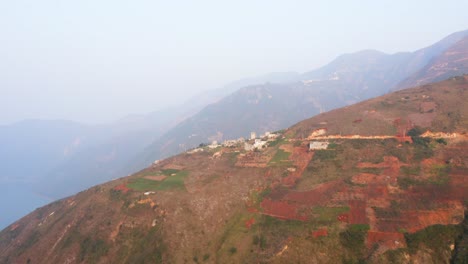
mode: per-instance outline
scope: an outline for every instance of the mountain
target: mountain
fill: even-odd
[[[444,52],[449,48],[467,36],[468,36],[468,30],[463,30],[465,31],[461,31],[453,33],[434,44],[425,48],[418,50],[414,52],[410,63],[407,64],[407,71],[408,75],[416,72],[426,66],[432,60]]]
[[[420,85],[443,80],[450,77],[468,72],[468,36],[466,36],[440,54],[432,59],[426,66],[403,81],[398,86],[398,88],[406,88],[411,86]]]
[[[460,41],[468,36],[468,30],[456,32],[429,46],[413,52],[401,52],[393,54],[387,54],[374,50],[366,50],[350,54],[345,54],[340,56],[326,66],[313,71],[304,73],[301,80],[318,81],[316,80],[324,81],[328,80],[344,82],[349,89],[354,91],[364,99],[385,94],[390,90],[396,90],[397,87],[406,88],[420,84],[413,83],[403,86],[399,83],[427,67],[430,67],[432,61],[437,57],[442,55],[450,49],[462,49],[466,43]],[[465,73],[463,70],[454,70],[451,68],[446,71],[445,79]],[[449,59],[455,59],[462,54],[458,53],[454,55]]]
[[[361,98],[364,99],[384,94],[392,87],[398,83],[407,73],[406,65],[411,61],[413,54],[409,52],[403,52],[390,55],[374,50],[365,50],[351,54],[345,54],[340,56],[326,66],[310,72],[305,73],[301,76],[303,80],[310,83],[320,81],[325,84],[339,82]]]
[[[208,91],[191,98],[179,106],[170,107],[144,115],[132,115],[106,125],[99,125],[94,128],[97,132],[95,143],[88,147],[82,149],[66,161],[59,164],[42,177],[40,182],[35,187],[36,191],[58,198],[62,198],[94,185],[128,174],[142,167],[132,165],[134,158],[153,142],[160,139],[163,134],[207,105],[216,102],[231,92],[243,86],[263,81],[269,79],[281,82],[290,80],[299,74],[291,72],[273,73],[259,76],[241,79],[230,83],[220,88]]]
[[[69,121],[28,120],[8,125],[0,126],[0,156],[1,160],[0,183],[9,190],[0,194],[0,209],[0,229],[36,208],[56,199],[71,195],[88,187],[131,173],[136,166],[129,166],[137,155],[168,130],[206,106],[219,100],[233,91],[243,86],[263,82],[268,79],[278,82],[288,81],[298,76],[298,73],[286,72],[284,73],[272,73],[261,76],[246,78],[235,81],[217,89],[211,90],[203,93],[190,99],[178,106],[165,108],[148,114],[131,115],[111,123],[95,125],[87,125]]]
[[[220,142],[227,139],[235,139],[241,137],[247,137],[252,130],[260,134],[269,131],[274,131],[291,125],[298,121],[327,109],[335,108],[359,100],[340,83],[337,83],[336,87],[326,86],[321,88],[320,83],[312,84],[297,83],[293,84],[279,84],[267,83],[265,84],[245,87],[217,102],[206,107],[198,113],[177,125],[154,143],[147,148],[147,152],[140,158],[146,165],[159,158],[169,156],[197,146],[201,143],[210,143],[214,141]]]
[[[308,116],[384,94],[410,75],[419,71],[437,56],[468,35],[468,30],[452,34],[431,46],[411,53],[405,52],[390,55],[374,50],[367,50],[351,54],[342,55],[324,67],[302,74],[291,72],[281,72],[243,79],[228,84],[221,88],[209,91],[192,98],[179,106],[166,109],[146,115],[133,115],[109,125],[102,125],[92,129],[97,136],[87,136],[88,140],[96,138],[88,147],[82,147],[76,155],[68,155],[67,159],[49,159],[54,162],[62,161],[44,171],[35,170],[34,175],[44,175],[41,180],[54,179],[56,183],[37,185],[41,192],[53,197],[62,197],[94,184],[127,174],[133,170],[146,166],[149,162],[172,155],[184,150],[215,139],[222,140],[247,136],[252,130],[261,133],[289,126]],[[272,96],[270,92],[274,93],[274,99],[256,106],[248,105],[253,100],[253,94],[258,93],[258,97]],[[442,77],[448,77],[463,73],[463,69],[456,70],[452,67]],[[44,160],[48,155],[32,157],[28,160]],[[76,184],[68,184],[69,189],[63,187],[65,183],[74,179]],[[284,109],[273,116],[271,109]],[[19,166],[12,166],[11,170],[18,170]],[[467,43],[459,42],[460,49]],[[228,123],[226,116],[233,117]],[[20,175],[29,175],[20,170]],[[238,88],[251,86],[242,90]],[[85,180],[82,175],[87,175]]]
[[[413,52],[404,52],[389,55],[375,50],[368,50],[340,56],[329,64],[316,70],[302,74],[291,72],[279,72],[235,81],[220,88],[206,92],[192,98],[178,106],[165,109],[145,115],[133,115],[106,125],[89,126],[78,124],[67,124],[68,128],[55,127],[45,122],[40,125],[44,128],[35,127],[16,130],[15,126],[0,128],[0,141],[5,142],[0,153],[4,158],[0,178],[4,180],[8,178],[11,189],[20,190],[9,192],[16,197],[24,190],[54,198],[64,197],[90,186],[110,180],[143,168],[155,160],[163,158],[214,140],[220,141],[248,136],[251,131],[262,133],[287,127],[309,116],[384,94],[389,90],[466,73],[464,62],[466,43],[463,39],[468,36],[468,31],[462,31],[453,34],[426,48]],[[15,219],[10,216],[5,220],[6,213],[0,216],[0,228]],[[35,137],[33,131],[49,130],[40,139]],[[0,206],[0,211],[12,212],[11,208],[16,207],[8,203],[7,207]],[[29,179],[25,182],[17,184],[19,178]],[[39,204],[33,202],[28,211]],[[28,166],[19,165],[27,160]],[[9,196],[8,200],[21,200]],[[30,201],[41,199],[24,199]]]
[[[248,86],[261,84],[269,82],[278,84],[287,83],[293,82],[299,80],[300,74],[296,72],[273,72],[267,74],[240,79],[229,83],[220,88],[215,89],[204,92],[193,97],[186,101],[183,105],[186,106],[193,106],[197,107],[193,109],[192,113],[196,113],[202,109],[206,106],[210,104],[215,103],[220,100],[241,88]]]
[[[219,263],[286,263],[446,263],[466,260],[466,246],[468,242],[466,216],[468,193],[467,175],[468,123],[468,75],[441,82],[404,90],[318,115],[256,142],[258,149],[246,151],[243,144],[228,146],[208,146],[162,160],[139,172],[89,189],[36,210],[0,232],[0,263]],[[267,147],[259,147],[268,139]]]
[[[247,86],[212,104],[205,107],[198,113],[178,124],[153,143],[128,166],[135,169],[142,168],[155,160],[163,158],[197,146],[202,143],[209,143],[215,140],[219,142],[240,137],[247,137],[250,132],[254,131],[260,134],[269,131],[274,131],[291,125],[309,116],[385,94],[390,90],[394,89],[410,76],[422,76],[420,72],[424,72],[425,67],[430,67],[440,57],[439,65],[448,65],[441,77],[447,78],[468,72],[466,68],[460,66],[460,61],[464,62],[465,53],[459,52],[468,47],[464,38],[468,37],[468,30],[455,33],[428,47],[412,52],[404,52],[393,54],[387,54],[373,50],[366,50],[350,54],[342,55],[323,67],[300,75],[290,74],[283,79],[284,83],[265,82]],[[459,66],[452,66],[455,62]]]
[[[462,39],[468,35],[468,31],[461,31],[447,37],[433,45],[415,52],[404,52],[390,55],[374,50],[368,50],[340,56],[329,64],[316,70],[302,74],[291,72],[280,72],[239,80],[191,98],[179,106],[161,110],[145,115],[132,115],[111,124],[92,126],[77,124],[67,124],[62,128],[37,121],[35,127],[16,130],[15,126],[0,128],[0,138],[4,146],[0,152],[3,158],[1,176],[2,184],[9,184],[10,193],[0,197],[7,201],[11,200],[24,202],[21,206],[8,203],[0,204],[0,211],[12,212],[18,210],[15,214],[7,213],[0,215],[0,228],[37,206],[49,201],[50,197],[57,198],[66,196],[98,183],[104,182],[142,168],[157,159],[163,158],[214,140],[220,141],[247,136],[252,131],[259,133],[281,129],[312,115],[386,93],[390,89],[420,82],[415,80],[430,81],[464,73],[462,51],[466,44]],[[27,190],[34,198],[19,199],[22,190]],[[33,131],[38,130],[42,138],[35,137]],[[437,79],[426,77],[438,74]],[[21,166],[26,160],[29,166]],[[440,69],[445,64],[442,75]],[[29,147],[38,145],[42,147]]]
[[[176,118],[179,112],[173,110],[169,112],[162,111],[140,116],[133,116],[105,125],[86,125],[69,121],[28,120],[0,127],[0,155],[1,161],[0,184],[9,191],[0,193],[0,228],[4,228],[15,220],[37,208],[53,200],[67,196],[94,185],[131,172],[126,170],[125,164],[166,130]]]
[[[177,123],[177,119],[182,119],[184,114],[182,111],[176,111],[172,109],[167,109],[144,115],[136,115],[130,116],[109,124],[90,126],[93,132],[87,139],[93,142],[85,147],[81,148],[72,155],[44,173],[40,175],[39,180],[34,186],[34,190],[47,195],[51,197],[60,198],[67,196],[94,185],[108,181],[119,176],[126,175],[131,172],[125,166],[133,157],[142,151],[152,142]]]

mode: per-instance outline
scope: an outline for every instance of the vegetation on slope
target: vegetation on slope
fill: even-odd
[[[446,262],[452,257],[451,245],[455,245],[453,260],[463,260],[463,227],[455,225],[463,222],[466,196],[466,147],[464,120],[440,122],[453,107],[444,105],[466,100],[467,83],[459,80],[450,80],[445,83],[401,92],[307,120],[285,131],[286,136],[262,150],[247,153],[242,147],[223,148],[191,154],[186,153],[161,161],[138,173],[90,189],[37,210],[0,233],[0,263],[64,262],[69,259],[76,262],[99,263],[237,263],[241,262],[254,263],[314,262],[319,263],[402,263],[424,259]],[[309,151],[307,136],[318,127],[328,126],[327,134],[339,135],[338,123],[346,131],[366,135],[393,133],[384,138],[335,138],[329,140],[328,149]],[[423,136],[422,132],[428,129],[438,132],[457,132],[458,137],[432,138]],[[366,111],[369,116],[378,113],[378,126],[361,127],[369,122],[361,111]],[[420,114],[429,114],[434,124],[443,125],[437,130],[429,125],[425,126]],[[419,125],[400,119],[401,114],[415,119]],[[437,106],[431,113],[420,113],[434,106],[434,101]],[[339,111],[348,111],[357,115],[341,115]],[[412,138],[394,135],[402,131]],[[382,107],[371,113],[372,106]],[[450,88],[449,93],[439,92]],[[467,112],[462,106],[460,113]],[[429,100],[429,104],[419,105]]]

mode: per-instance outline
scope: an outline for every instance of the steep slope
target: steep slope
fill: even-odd
[[[327,263],[448,263],[452,256],[451,247],[458,246],[468,199],[467,170],[468,150],[468,106],[463,104],[468,98],[468,75],[425,86],[401,91],[316,116],[270,137],[267,147],[252,151],[244,151],[244,145],[200,148],[159,162],[131,176],[97,186],[39,209],[0,232],[0,263],[189,263],[290,262]]]
[[[344,81],[348,87],[352,87],[358,95],[363,94],[362,99],[378,96],[386,93],[390,90],[406,88],[417,85],[408,83],[405,87],[397,85],[401,82],[424,68],[432,61],[468,35],[468,30],[456,32],[429,46],[413,52],[403,52],[392,54],[387,54],[373,50],[367,50],[351,54],[347,54],[340,56],[328,65],[313,71],[302,74],[302,80],[308,80],[312,81],[339,80]],[[446,78],[459,75],[467,72],[454,72],[450,75],[447,75]]]
[[[316,129],[326,127],[329,134],[342,135],[358,134],[363,135],[393,135],[397,134],[401,136],[407,135],[408,131],[415,126],[430,127],[436,131],[466,133],[468,128],[467,118],[468,112],[468,106],[463,103],[465,93],[466,75],[462,77],[453,77],[443,82],[423,85],[413,94],[416,89],[409,89],[372,99],[347,107],[320,114],[311,119],[299,123],[289,130],[296,137],[305,138]]]
[[[35,190],[56,198],[67,196],[92,186],[132,172],[145,167],[147,163],[133,162],[136,156],[155,141],[160,140],[160,137],[170,129],[199,111],[207,105],[218,101],[222,98],[241,87],[270,80],[280,83],[297,78],[298,74],[293,72],[280,72],[240,79],[230,83],[220,88],[208,91],[191,98],[179,106],[167,108],[144,115],[132,115],[107,125],[101,125],[94,129],[100,132],[97,143],[83,149],[64,162],[48,171],[35,186]]]
[[[108,124],[96,125],[87,125],[69,121],[28,120],[9,125],[0,126],[0,168],[0,184],[9,191],[0,193],[0,229],[4,227],[38,207],[56,199],[65,197],[92,186],[132,172],[126,165],[131,159],[167,130],[189,114],[194,108],[188,106],[189,110],[182,108],[162,110],[144,115],[133,115]]]
[[[97,183],[105,181],[144,167],[152,161],[172,155],[206,142],[219,141],[248,135],[252,131],[259,133],[277,130],[291,125],[309,116],[325,111],[350,104],[383,94],[413,73],[416,77],[407,81],[412,84],[423,78],[427,81],[435,80],[467,72],[459,63],[464,63],[461,51],[466,50],[467,42],[459,40],[468,35],[468,31],[461,31],[453,34],[426,48],[413,52],[400,53],[389,55],[377,51],[369,50],[343,55],[322,68],[300,75],[296,73],[275,73],[240,80],[193,98],[181,106],[157,112],[144,116],[134,116],[110,125],[101,127],[98,143],[82,149],[46,173],[35,173],[44,176],[35,187],[41,192],[54,197],[62,197]],[[223,99],[221,98],[245,85],[259,84],[244,88]],[[438,68],[437,73],[428,73],[427,70],[433,71]],[[40,160],[36,157],[27,160]],[[215,103],[204,108],[208,103]],[[437,74],[437,79],[431,77]]]
[[[295,72],[275,72],[257,76],[249,77],[237,80],[229,83],[220,88],[204,92],[186,101],[183,105],[186,106],[197,106],[196,111],[195,109],[191,112],[195,113],[210,104],[215,103],[234,92],[244,87],[249,86],[261,84],[269,82],[278,84],[295,82],[300,79],[300,74]]]
[[[450,47],[441,54],[433,59],[422,69],[409,77],[398,85],[399,89],[443,80],[453,76],[464,74],[468,72],[468,35]]]
[[[282,84],[266,83],[245,87],[222,100],[206,107],[193,116],[172,129],[150,146],[128,166],[134,168],[141,168],[155,160],[169,156],[213,140],[221,141],[234,138],[245,137],[252,131],[259,133],[277,130],[291,125],[309,116],[385,94],[405,79],[419,71],[436,57],[445,52],[452,55],[443,61],[459,61],[459,53],[450,53],[447,49],[451,47],[458,50],[466,47],[467,43],[459,41],[468,35],[468,30],[455,33],[430,46],[414,52],[404,52],[389,55],[375,50],[368,50],[340,56],[327,65],[316,70],[299,75],[294,83],[294,75],[288,75],[291,82]],[[452,67],[443,75],[448,77],[465,73],[465,69],[460,69],[455,72]]]
[[[125,118],[109,124],[103,125],[87,126],[94,132],[81,139],[87,144],[45,173],[41,174],[34,186],[35,190],[50,197],[59,198],[67,196],[94,185],[105,182],[122,175],[126,175],[131,172],[125,166],[133,157],[142,151],[152,142],[157,139],[171,127],[175,125],[177,119],[181,119],[183,115],[183,110],[177,111],[173,109],[167,109],[145,115],[131,116]]]
[[[96,184],[101,183],[130,172],[125,170],[124,164],[142,150],[164,132],[165,119],[171,116],[166,113],[162,118],[154,118],[150,115],[143,117],[139,120],[123,120],[105,125],[86,125],[68,121],[29,120],[6,126],[0,127],[0,155],[1,161],[0,184],[9,191],[0,193],[0,228],[3,228],[15,220],[50,201],[70,195]]]
[[[468,36],[468,30],[463,30],[465,31],[461,31],[453,33],[434,44],[425,48],[423,48],[414,52],[413,53],[411,60],[405,67],[406,72],[407,72],[406,76],[408,76],[415,73],[419,70],[426,66],[432,60],[444,52],[449,48],[467,36]]]
[[[142,166],[129,166],[136,155],[141,153],[144,149],[167,131],[208,104],[213,103],[243,86],[272,80],[276,82],[288,81],[297,78],[298,74],[291,72],[280,72],[237,80],[217,89],[205,92],[190,99],[176,107],[165,108],[151,113],[138,115],[131,115],[111,123],[98,125],[87,125],[65,121],[30,120],[0,127],[0,155],[1,161],[0,182],[8,191],[0,194],[0,230],[15,220],[50,201],[70,195],[94,185],[131,173]]]
[[[166,157],[197,146],[201,143],[216,141],[220,142],[224,140],[247,136],[249,132],[254,131],[260,134],[269,131],[274,131],[291,125],[298,121],[326,109],[323,105],[333,108],[343,105],[343,101],[351,102],[352,98],[348,98],[343,86],[335,87],[332,91],[330,86],[322,88],[318,85],[312,87],[299,83],[294,84],[267,84],[245,87],[214,104],[207,106],[197,114],[181,123],[172,129],[157,141],[149,147],[142,160],[147,164],[161,157]],[[340,98],[335,98],[333,92],[338,89],[345,95]]]
[[[246,85],[263,82],[268,79],[280,82],[287,81],[294,78],[299,74],[291,72],[274,73],[237,80],[217,89],[205,92],[190,99],[179,106],[166,108],[146,114],[136,115],[131,115],[111,123],[93,126],[79,125],[88,132],[84,133],[73,129],[74,137],[63,144],[71,144],[74,139],[80,139],[80,147],[63,157],[56,157],[47,160],[47,155],[38,154],[36,150],[26,151],[33,144],[29,142],[25,148],[15,149],[18,142],[24,142],[25,138],[18,135],[29,136],[32,129],[18,133],[10,133],[11,137],[1,137],[8,141],[13,142],[12,147],[3,149],[8,161],[5,165],[11,167],[12,174],[3,170],[0,174],[0,179],[3,173],[11,178],[17,178],[23,176],[34,176],[36,180],[34,188],[37,191],[50,197],[59,198],[72,194],[89,187],[132,172],[134,167],[128,165],[135,156],[143,151],[148,145],[157,140],[168,130],[200,110],[207,105],[217,101],[234,91]],[[53,161],[53,164],[43,169],[37,169],[33,166],[17,166],[18,161],[22,162],[27,159],[32,163],[46,165]],[[62,131],[50,126],[48,138],[61,138],[57,134]],[[18,157],[13,154],[21,152],[31,154],[27,157]],[[47,128],[47,121],[35,121]],[[44,138],[34,142],[51,142]],[[31,168],[30,172],[22,172],[26,168]],[[66,146],[64,145],[59,150],[60,154]]]
[[[340,82],[350,90],[354,91],[355,96],[365,99],[381,95],[385,93],[407,75],[408,70],[406,66],[411,62],[414,54],[409,52],[403,52],[390,55],[374,50],[364,50],[356,53],[341,55],[329,64],[317,70],[303,74],[302,79],[307,82],[313,82],[318,81]]]

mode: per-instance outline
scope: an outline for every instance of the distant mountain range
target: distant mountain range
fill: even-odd
[[[90,126],[64,121],[26,121],[8,126],[0,126],[0,155],[3,159],[0,181],[22,181],[37,192],[53,198],[64,197],[93,185],[126,175],[146,166],[152,162],[214,140],[220,141],[248,136],[252,130],[259,134],[284,128],[316,114],[384,94],[390,91],[466,73],[466,54],[468,30],[455,33],[428,47],[414,52],[403,52],[389,55],[375,50],[368,50],[342,55],[323,67],[306,73],[280,72],[236,81],[221,88],[203,93],[177,106],[145,115],[134,115],[107,125]],[[0,215],[0,229],[3,220]]]
[[[366,50],[351,54],[342,55],[327,65],[316,70],[297,75],[296,79],[288,83],[278,84],[271,82],[245,87],[237,91],[218,102],[207,106],[198,113],[180,123],[154,142],[138,160],[147,164],[157,159],[163,158],[197,146],[201,143],[247,137],[252,130],[259,134],[269,131],[275,131],[291,125],[309,116],[385,94],[391,90],[395,90],[414,85],[468,73],[468,69],[464,66],[468,60],[467,30],[455,33],[428,47],[412,52],[403,52],[390,55],[374,50]],[[435,79],[434,69],[439,69]],[[135,162],[141,167],[145,164]]]
[[[170,129],[207,105],[215,102],[243,86],[274,79],[276,82],[289,81],[293,78],[297,77],[298,73],[273,73],[266,75],[238,80],[218,89],[205,92],[188,100],[180,105],[141,115],[131,115],[111,123],[100,125],[89,125],[63,120],[50,121],[46,120],[27,120],[9,125],[0,126],[0,157],[1,161],[0,184],[9,187],[10,191],[0,193],[0,200],[16,202],[0,203],[0,229],[38,206],[55,199],[70,195],[93,185],[126,175],[134,171],[135,166],[129,166],[144,149]],[[26,191],[30,195],[23,195]]]
[[[458,37],[465,36],[447,48],[437,56],[435,56],[422,68],[401,82],[396,87],[396,89],[400,89],[429,83],[443,80],[453,76],[465,74],[468,72],[468,36],[462,33],[455,35]],[[459,39],[457,37],[451,40]]]

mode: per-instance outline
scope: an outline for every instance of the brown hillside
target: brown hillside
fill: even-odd
[[[464,37],[431,61],[423,68],[409,77],[398,85],[399,89],[421,85],[443,80],[453,76],[468,74],[468,37]]]
[[[205,147],[163,160],[133,175],[100,185],[36,210],[0,232],[0,263],[359,263],[422,263],[429,260],[435,263],[449,263],[453,250],[458,250],[468,199],[468,160],[467,117],[468,77],[459,77],[438,83],[401,91],[317,116],[278,133],[278,138],[269,140],[267,148],[245,151],[244,144],[228,147]],[[323,143],[311,144],[319,149],[309,149],[310,141]]]
[[[306,138],[315,130],[326,127],[328,135],[363,135],[367,136],[378,135],[404,135],[407,131],[415,126],[419,126],[433,131],[466,133],[468,129],[468,106],[466,102],[466,97],[468,82],[468,76],[455,77],[445,81],[416,88],[399,91],[350,106],[327,112],[301,122],[291,128],[288,132],[290,136],[297,138]]]

